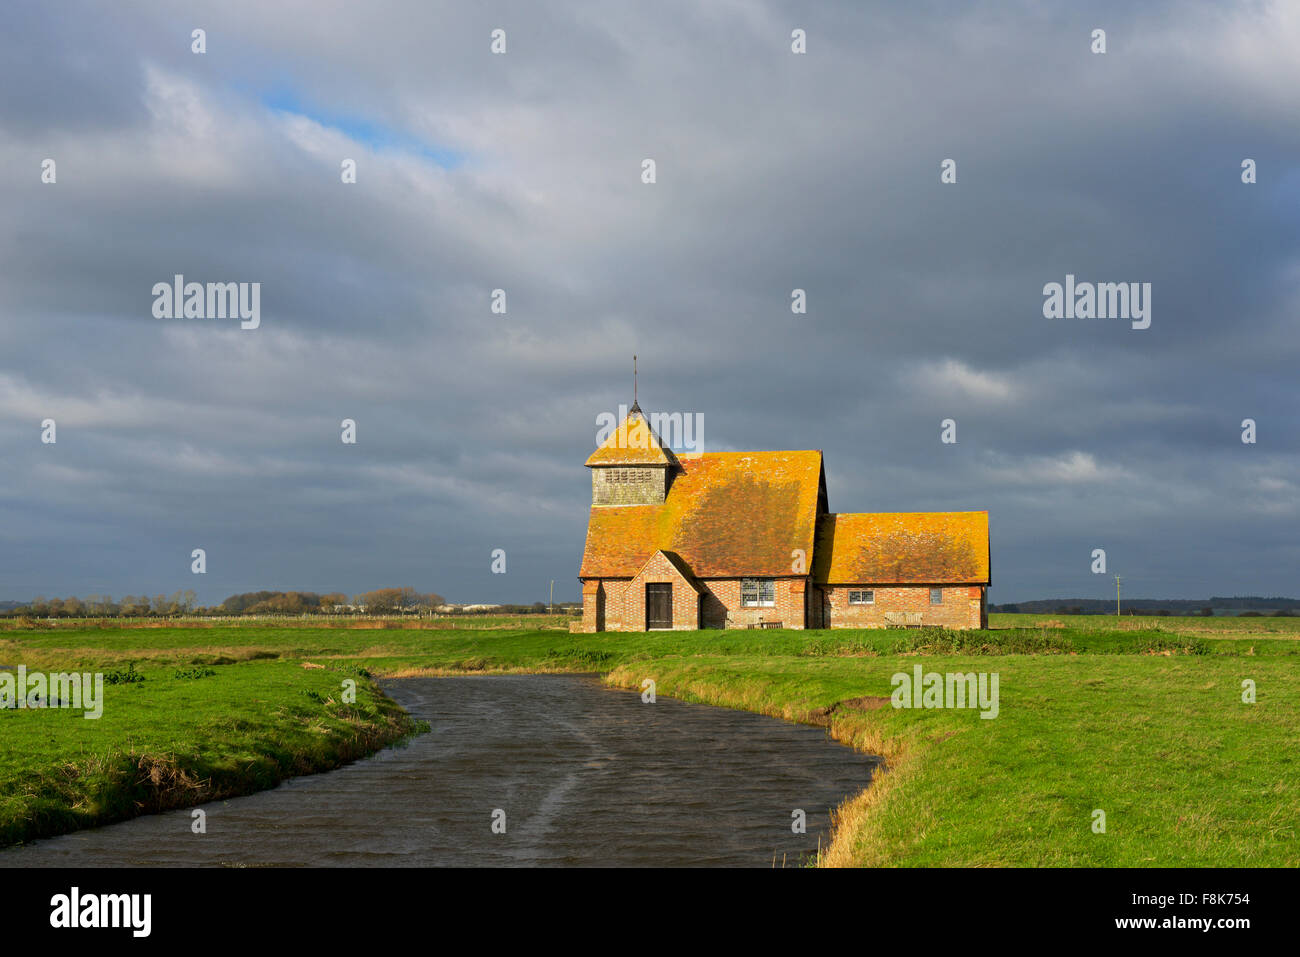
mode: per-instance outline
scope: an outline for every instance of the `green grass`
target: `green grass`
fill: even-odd
[[[271,785],[287,774],[333,766],[346,739],[357,754],[384,735],[356,736],[354,722],[399,733],[398,711],[362,680],[355,716],[338,709],[339,671],[302,667],[303,662],[381,674],[600,671],[614,684],[633,688],[652,676],[658,693],[825,725],[843,742],[885,756],[888,770],[842,808],[825,864],[985,866],[1295,866],[1300,863],[1300,774],[1295,761],[1300,738],[1300,632],[1295,619],[1196,619],[997,615],[993,631],[735,631],[569,634],[560,619],[478,630],[348,628],[293,621],[137,628],[63,622],[54,627],[0,628],[0,662],[47,670],[127,668],[133,661],[147,681],[108,687],[104,719],[94,723],[68,711],[0,712],[0,733],[9,747],[0,759],[0,835],[48,833],[122,816],[143,796],[147,811],[194,802],[229,786],[241,791]],[[982,721],[976,711],[900,709],[861,699],[888,697],[891,675],[920,663],[927,671],[998,672],[1000,717]],[[1256,681],[1258,702],[1241,703],[1241,682]],[[1106,834],[1091,830],[1096,809],[1106,813]]]
[[[1037,616],[1006,615],[1012,627],[962,632],[939,629],[802,631],[778,630],[573,634],[555,627],[470,630],[416,629],[348,629],[299,623],[231,623],[207,628],[171,627],[130,628],[86,626],[64,623],[50,629],[0,629],[0,664],[26,663],[29,667],[65,665],[111,667],[144,660],[182,667],[232,663],[260,659],[345,659],[390,673],[407,669],[498,670],[603,670],[631,657],[730,654],[809,656],[890,654],[919,649],[928,653],[1159,654],[1164,652],[1221,655],[1300,655],[1300,641],[1283,638],[1207,638],[1183,631],[1183,620],[1164,620],[1164,627],[1117,628],[1113,619],[1095,619],[1065,628],[1033,624],[1021,627],[1021,620]],[[1250,629],[1261,619],[1243,619]]]
[[[146,666],[138,669],[145,681],[105,685],[102,717],[88,721],[80,710],[0,710],[0,844],[20,841],[267,788],[290,776],[327,770],[375,750],[416,730],[409,717],[359,674],[309,668],[287,661],[256,661],[235,666],[186,670]],[[355,704],[342,703],[342,679],[357,681]]]
[[[1163,630],[1191,636],[1226,638],[1275,637],[1293,640],[1300,639],[1300,617],[1168,616],[1061,615],[996,613],[989,615],[992,629],[1050,627],[1065,628],[1073,632],[1096,630]]]
[[[1075,655],[1013,656],[892,657],[866,660],[722,657],[636,663],[614,671],[613,682],[633,689],[653,677],[659,694],[759,711],[794,720],[818,721],[836,702],[891,695],[891,676],[921,663],[927,672],[998,672],[1000,709],[997,719],[982,720],[976,711],[843,707],[830,711],[831,732],[842,741],[885,756],[891,769],[873,785],[884,797],[845,808],[828,863],[909,866],[1291,866],[1300,865],[1300,766],[1300,676],[1288,660],[1199,656]],[[1248,677],[1258,684],[1257,704],[1241,703],[1241,681]],[[1106,833],[1092,832],[1093,810],[1106,813]]]

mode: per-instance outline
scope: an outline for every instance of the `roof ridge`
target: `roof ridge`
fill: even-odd
[[[642,465],[671,467],[679,464],[671,449],[655,431],[653,425],[635,401],[622,423],[610,435],[588,458],[585,463],[588,467],[601,466],[621,466]]]
[[[826,513],[818,523],[818,536],[813,563],[814,580],[820,584],[983,584],[989,584],[989,511],[974,511]]]
[[[724,450],[720,451],[689,453],[699,456],[746,455],[784,455],[809,454],[824,455],[823,451],[819,449],[797,449],[795,450]]]
[[[824,517],[848,516],[857,515],[939,515],[954,514],[961,515],[988,514],[988,509],[946,509],[944,510],[889,511],[861,512],[831,512],[823,513]]]
[[[792,549],[802,549],[811,565],[817,531],[816,519],[822,456],[808,449],[796,452],[708,453],[693,461],[683,454],[680,470],[661,504],[612,508],[592,506],[579,576],[584,578],[631,577],[655,550],[675,553],[696,578],[755,576],[774,577],[792,574]]]

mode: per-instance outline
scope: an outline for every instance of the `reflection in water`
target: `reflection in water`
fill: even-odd
[[[592,676],[540,675],[401,679],[382,682],[384,690],[433,730],[400,746],[326,774],[291,779],[274,790],[205,805],[207,834],[192,834],[190,808],[0,851],[0,866],[263,865],[294,866],[512,866],[551,865],[684,866],[765,866],[795,863],[827,839],[829,809],[866,786],[876,760],[828,740],[824,731],[745,712],[687,704],[662,697],[646,705],[638,693],[606,689]],[[807,813],[807,834],[791,832],[794,809]],[[506,834],[492,833],[493,815],[504,811]]]

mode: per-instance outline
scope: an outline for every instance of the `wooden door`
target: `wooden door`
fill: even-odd
[[[672,594],[672,583],[646,583],[646,602],[647,630],[654,629],[671,629],[673,625]]]

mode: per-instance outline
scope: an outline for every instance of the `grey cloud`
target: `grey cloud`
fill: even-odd
[[[0,93],[0,271],[0,597],[191,588],[189,548],[210,548],[202,600],[265,586],[355,590],[400,582],[467,600],[537,600],[554,577],[558,597],[576,598],[596,415],[630,401],[630,354],[640,355],[645,408],[703,413],[707,447],[824,449],[833,508],[852,511],[989,508],[996,600],[1108,593],[1086,561],[1097,545],[1149,596],[1295,592],[1297,234],[1297,20],[1283,8],[1242,5],[1039,5],[755,4],[443,5],[200,4],[182,17],[162,3],[106,12],[94,4],[6,9]],[[263,328],[152,319],[150,287],[180,272],[189,279],[263,282]],[[1065,276],[1154,283],[1153,327],[1042,318],[1042,287]],[[309,112],[359,118],[464,156],[452,169],[266,108],[264,96],[290,89]],[[511,53],[492,58],[487,33],[505,26]],[[46,414],[60,421],[57,447],[36,440]],[[958,419],[959,445],[939,444],[939,419]],[[809,30],[809,55],[788,54],[793,26]],[[1086,52],[1092,27],[1107,28],[1110,53]],[[493,547],[512,555],[506,577],[487,571]],[[1259,420],[1260,445],[1241,445],[1239,421]],[[38,182],[42,157],[59,159],[58,185]],[[790,315],[792,288],[808,289],[810,315]],[[939,160],[958,160],[958,185],[939,185]],[[208,54],[188,53],[192,26],[208,29]],[[1259,185],[1239,183],[1242,157],[1259,161]],[[358,420],[358,446],[338,442],[341,418]],[[505,287],[510,314],[490,315],[487,295]],[[342,157],[359,160],[358,184],[338,182]],[[638,183],[644,157],[659,161],[657,186]]]

